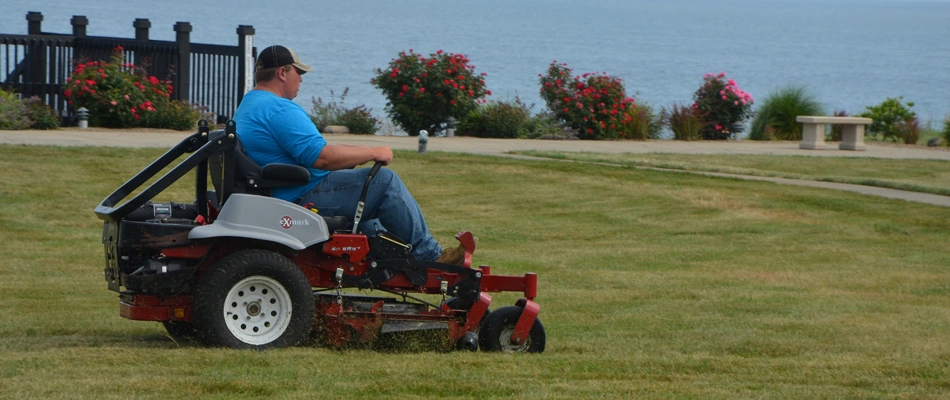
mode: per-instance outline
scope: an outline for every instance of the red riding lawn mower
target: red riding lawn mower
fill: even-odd
[[[269,196],[271,188],[301,185],[309,180],[308,170],[294,165],[258,165],[243,152],[233,120],[222,130],[211,131],[203,120],[197,132],[179,143],[104,199],[94,212],[104,221],[105,276],[109,289],[120,293],[120,315],[131,320],[160,321],[174,340],[196,340],[206,345],[236,348],[267,349],[303,344],[312,339],[332,347],[404,348],[449,350],[454,349],[536,353],[545,350],[545,334],[536,302],[537,276],[531,272],[521,276],[492,275],[490,266],[470,267],[476,240],[465,231],[456,236],[466,249],[464,266],[412,259],[409,244],[386,232],[371,237],[358,231],[366,192],[380,165],[375,165],[366,180],[354,220],[343,217],[323,218],[314,210]],[[195,200],[192,204],[151,202],[153,198],[194,169],[195,173]],[[514,304],[490,311],[491,292],[520,291],[524,296]],[[186,153],[190,154],[160,177],[154,178]],[[209,190],[209,176],[216,191]]]

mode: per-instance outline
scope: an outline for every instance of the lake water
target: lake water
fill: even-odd
[[[724,72],[758,100],[787,85],[800,85],[824,104],[828,113],[842,109],[854,115],[890,97],[902,96],[924,120],[936,126],[950,111],[950,1],[852,0],[589,0],[585,1],[549,0],[287,0],[272,2],[244,0],[215,1],[67,0],[0,0],[0,32],[26,34],[26,12],[42,12],[44,32],[71,33],[70,17],[83,14],[90,20],[88,35],[134,38],[133,19],[146,18],[152,22],[151,39],[174,40],[173,26],[177,20],[193,24],[192,42],[237,45],[236,26],[252,25],[256,31],[254,43],[259,49],[277,43],[291,47],[316,70],[306,76],[297,101],[309,111],[312,97],[330,98],[330,93],[350,89],[345,106],[366,105],[382,117],[386,99],[369,82],[376,68],[384,68],[401,50],[427,54],[440,50],[466,54],[479,72],[487,73],[487,84],[495,100],[509,100],[517,96],[538,111],[544,106],[538,94],[538,77],[552,61],[565,62],[578,74],[597,71],[622,78],[630,96],[657,107],[690,102],[705,73]]]

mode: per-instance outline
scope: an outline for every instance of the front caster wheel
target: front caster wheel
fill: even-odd
[[[479,345],[482,351],[518,353],[540,353],[544,351],[546,338],[543,325],[539,319],[535,319],[526,342],[519,344],[511,343],[510,338],[521,315],[523,308],[515,306],[506,306],[493,311],[482,320],[479,331]]]
[[[291,262],[280,254],[261,250],[247,250],[230,255],[224,258],[202,277],[195,294],[193,310],[194,323],[204,342],[213,346],[258,349],[277,348],[298,345],[308,338],[313,325],[315,309],[311,288],[305,275]]]

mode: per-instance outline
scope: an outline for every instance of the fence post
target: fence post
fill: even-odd
[[[73,36],[80,37],[86,37],[87,33],[88,20],[85,16],[79,15],[74,15],[70,21],[73,29]]]
[[[43,84],[47,82],[46,77],[47,64],[46,47],[42,40],[35,40],[31,37],[30,45],[25,47],[25,59],[29,60],[28,67],[24,72],[24,83]],[[28,35],[42,35],[41,23],[44,19],[42,13],[29,11],[26,16],[28,23]],[[27,88],[24,92],[33,92],[34,88]]]
[[[177,83],[173,91],[173,98],[180,101],[188,101],[190,90],[189,79],[190,81],[190,34],[192,27],[190,23],[178,21],[174,26],[174,30],[176,33],[176,41],[178,49],[178,61],[176,77]]]
[[[37,35],[42,34],[41,24],[44,19],[42,13],[31,11],[27,13],[26,18],[28,22],[28,35]]]
[[[76,38],[85,38],[87,35],[87,28],[89,21],[85,16],[79,15],[74,15],[70,21],[72,26],[73,34]],[[72,59],[76,61],[85,59],[85,52],[83,51],[83,47],[77,44],[78,45],[74,45]]]
[[[136,18],[133,23],[133,27],[135,28],[135,40],[142,41],[149,42],[149,31],[151,24],[148,19]],[[137,51],[134,53],[133,64],[139,66],[144,65],[145,57],[144,52]]]
[[[239,60],[239,83],[237,104],[240,104],[244,94],[251,90],[254,84],[254,63],[253,36],[255,32],[254,28],[249,25],[240,25],[237,29],[237,33],[239,37],[238,45],[242,51],[242,55]]]
[[[137,18],[133,23],[133,27],[135,28],[135,39],[141,41],[149,41],[149,31],[151,24],[148,19]]]

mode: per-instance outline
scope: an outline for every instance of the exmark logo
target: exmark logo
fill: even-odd
[[[289,229],[296,225],[301,226],[308,226],[310,225],[308,220],[301,220],[295,221],[289,216],[283,216],[280,220],[279,225],[285,229]]]

